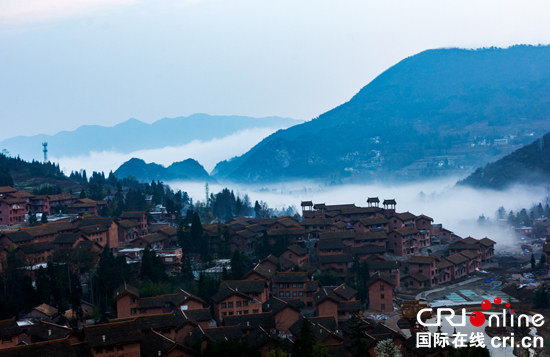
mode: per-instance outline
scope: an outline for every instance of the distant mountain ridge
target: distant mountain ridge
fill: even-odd
[[[531,138],[522,134],[531,131],[537,138],[550,130],[550,50],[548,46],[515,46],[507,49],[494,48],[477,50],[447,49],[428,50],[405,59],[384,72],[363,88],[349,101],[309,121],[272,134],[243,155],[217,164],[211,174],[217,178],[243,182],[268,181],[295,179],[316,179],[328,181],[363,179],[404,179],[428,177],[449,174],[462,174],[467,170],[483,165],[520,147]],[[505,145],[492,145],[494,140],[512,135],[516,138]]]
[[[458,182],[458,185],[464,185],[479,188],[504,189],[516,184],[540,185],[541,184],[548,185],[550,182],[550,132],[541,138],[526,146],[517,150],[501,159],[488,164],[484,168],[479,168],[472,174],[463,180]]]
[[[148,164],[144,160],[137,158],[132,158],[120,166],[114,173],[117,178],[122,179],[129,176],[134,176],[138,181],[148,182],[155,180],[167,181],[172,180],[205,181],[213,181],[202,165],[193,159],[187,159],[183,161],[176,162],[167,167],[153,162]]]
[[[42,160],[42,142],[48,142],[49,156],[58,158],[85,155],[92,151],[116,151],[122,153],[129,153],[140,150],[163,148],[169,146],[178,146],[186,144],[194,140],[205,141],[225,137],[243,130],[262,128],[286,128],[304,121],[287,118],[274,117],[256,118],[241,116],[213,116],[206,114],[194,114],[188,117],[164,118],[149,124],[140,121],[136,119],[131,119],[111,127],[107,127],[96,125],[84,125],[73,131],[63,131],[53,135],[37,135],[29,137],[21,136],[6,139],[0,142],[0,150],[7,149],[13,157],[18,155],[27,160],[35,159]]]

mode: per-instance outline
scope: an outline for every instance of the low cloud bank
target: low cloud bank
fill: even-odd
[[[84,169],[89,173],[93,171],[103,171],[107,174],[111,169],[113,173],[121,164],[134,157],[142,159],[148,163],[153,162],[167,166],[175,162],[184,160],[188,158],[193,158],[203,165],[209,173],[219,161],[227,160],[235,156],[242,155],[264,138],[281,128],[259,128],[255,129],[244,130],[222,138],[205,141],[196,141],[177,147],[168,147],[157,149],[135,151],[127,154],[114,151],[92,152],[88,155],[69,157],[51,158],[51,161],[59,163],[60,167],[66,174]]]
[[[490,225],[482,226],[477,224],[478,217],[482,214],[494,220],[495,213],[500,206],[516,211],[522,208],[530,208],[533,204],[543,200],[545,191],[539,187],[515,186],[505,191],[482,190],[454,186],[459,177],[449,178],[401,185],[393,184],[348,185],[331,187],[326,187],[310,182],[289,182],[264,186],[229,184],[210,184],[210,192],[219,192],[222,188],[227,187],[242,195],[249,194],[251,201],[262,200],[268,203],[270,207],[281,209],[293,205],[299,209],[302,200],[311,200],[315,203],[337,204],[354,203],[359,206],[366,206],[366,198],[377,196],[382,200],[386,198],[395,198],[397,202],[397,212],[409,211],[417,215],[424,214],[433,218],[435,223],[440,223],[462,237],[471,236],[478,238],[486,236],[500,243],[511,244],[513,237],[502,228]],[[204,183],[193,183],[178,181],[168,182],[173,187],[187,191],[194,200],[204,201],[205,193]]]

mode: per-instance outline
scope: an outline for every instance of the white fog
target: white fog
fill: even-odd
[[[284,184],[248,185],[228,184],[209,184],[209,191],[214,194],[226,187],[241,195],[248,194],[252,202],[262,200],[268,203],[270,207],[280,209],[294,205],[298,211],[302,200],[311,200],[315,203],[337,204],[354,203],[359,206],[366,206],[366,198],[377,196],[382,200],[386,198],[395,198],[397,202],[397,212],[409,211],[417,215],[424,214],[433,218],[435,223],[440,223],[462,237],[471,236],[477,238],[488,237],[501,243],[510,242],[511,236],[504,230],[492,225],[483,227],[477,224],[478,217],[483,214],[491,220],[495,221],[495,213],[500,206],[504,206],[507,211],[525,208],[529,209],[533,204],[543,201],[546,196],[545,188],[537,187],[516,186],[505,191],[483,190],[454,186],[459,178],[458,177],[407,184],[392,184],[350,185],[327,187],[310,182],[285,183],[283,194],[281,190]],[[194,200],[205,201],[205,184],[177,181],[167,182],[172,188],[186,191]]]

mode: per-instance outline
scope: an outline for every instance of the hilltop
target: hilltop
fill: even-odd
[[[148,164],[144,160],[136,158],[132,158],[120,166],[114,173],[117,178],[122,179],[131,176],[140,181],[147,182],[154,180],[159,180],[163,181],[176,180],[203,181],[211,181],[211,179],[207,172],[202,165],[195,160],[191,159],[187,159],[183,161],[176,162],[167,167],[161,165],[153,162]]]
[[[218,163],[212,173],[213,177],[245,182],[274,181],[281,179],[314,179],[334,181],[384,179],[410,179],[463,173],[506,155],[550,130],[550,121],[546,120],[550,113],[550,46],[515,46],[507,49],[494,48],[477,50],[449,49],[428,50],[403,60],[384,72],[363,88],[349,101],[307,122],[276,132],[263,140],[244,155]]]
[[[542,184],[548,185],[550,181],[550,132],[538,140],[514,152],[495,162],[487,164],[484,168],[479,168],[471,175],[457,184],[464,185],[481,188],[504,189],[514,184],[531,184],[535,185]]]
[[[227,136],[243,130],[262,128],[285,128],[303,122],[295,119],[275,117],[257,118],[238,116],[213,116],[206,114],[195,114],[188,117],[164,118],[149,124],[140,121],[136,119],[131,119],[111,127],[107,127],[96,125],[84,125],[73,131],[63,131],[53,135],[19,136],[0,141],[0,150],[4,149],[27,160],[42,159],[42,142],[49,142],[49,157],[72,157],[87,154],[92,151],[100,152],[105,151],[114,151],[122,153],[129,153],[139,150],[156,149],[171,146],[181,146],[195,140],[206,141]]]

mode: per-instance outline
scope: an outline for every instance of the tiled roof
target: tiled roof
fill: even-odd
[[[235,233],[235,235],[237,235],[247,239],[250,238],[256,237],[257,235],[257,233],[255,233],[247,229],[243,229]]]
[[[371,217],[373,218],[368,218],[360,219],[359,222],[365,226],[376,225],[388,224],[390,222],[384,217]]]
[[[279,272],[275,275],[274,282],[277,283],[304,283],[308,281],[308,275],[310,275],[306,272],[289,272],[285,273]]]
[[[356,290],[349,286],[344,283],[332,290],[344,300],[349,300],[354,297],[357,293],[357,290]]]
[[[376,240],[387,239],[387,235],[386,231],[382,230],[378,231],[374,231],[362,233],[363,232],[356,233],[356,235],[355,240],[360,241]]]
[[[256,273],[262,277],[268,280],[271,279],[276,272],[276,270],[273,270],[264,266],[259,263],[256,266],[246,274],[243,278],[244,279],[254,273]]]
[[[457,243],[462,244],[476,244],[480,242],[478,240],[474,238],[469,236],[469,237],[464,238],[458,241]]]
[[[316,242],[316,244],[317,248],[321,250],[336,249],[343,249],[345,246],[342,240],[340,239],[324,239]]]
[[[360,311],[361,309],[361,301],[356,300],[358,301],[343,301],[339,303],[337,309],[338,311],[351,312]]]
[[[264,231],[266,231],[266,227],[263,226],[258,224],[253,224],[255,225],[250,225],[246,227],[246,229],[254,233],[260,233]]]
[[[448,247],[449,250],[477,250],[479,249],[479,245],[477,244],[464,244],[456,243],[454,244],[450,244]]]
[[[444,259],[437,262],[436,267],[438,269],[443,269],[454,266],[454,264]]]
[[[344,228],[348,226],[349,225],[345,222],[343,221],[340,221],[336,222],[330,225],[333,226],[334,226],[338,228]]]
[[[275,315],[282,310],[288,307],[294,309],[298,311],[305,305],[301,300],[297,299],[291,300],[282,300],[275,297],[271,297],[271,298],[262,304],[262,311],[267,312],[271,312]]]
[[[308,263],[304,263],[299,266],[299,269],[307,272],[311,275],[315,274],[318,270],[318,268]]]
[[[307,219],[303,219],[300,223],[301,226],[325,226],[333,224],[333,220],[329,218],[305,218]]]
[[[51,306],[47,304],[43,304],[35,308],[37,310],[43,313],[48,316],[52,316],[56,314],[58,311],[58,310]]]
[[[320,240],[331,239],[354,239],[357,233],[349,231],[344,231],[342,232],[327,232],[319,233],[319,238]]]
[[[127,229],[140,226],[140,224],[132,220],[122,220],[118,222],[119,226],[125,229]]]
[[[0,194],[4,194],[17,192],[17,189],[13,188],[9,186],[1,186],[0,189]]]
[[[480,256],[480,254],[478,252],[470,250],[469,250],[459,253],[462,255],[468,258],[469,259],[474,259]]]
[[[128,293],[134,296],[139,298],[139,290],[136,288],[125,283],[122,283],[118,288],[114,290],[113,295],[113,297],[115,300],[120,297],[125,293]]]
[[[301,235],[305,234],[305,228],[289,228],[291,229],[286,229],[268,230],[267,232],[268,236],[286,236],[284,235],[291,236]]]
[[[34,254],[46,251],[55,249],[55,246],[51,243],[38,243],[34,244],[28,244],[19,246],[18,248],[26,254]]]
[[[409,212],[405,212],[403,213],[395,213],[394,215],[403,221],[409,220],[413,220],[417,218],[417,216]]]
[[[316,306],[317,305],[323,301],[327,299],[333,300],[333,301],[339,303],[340,299],[333,291],[324,287],[322,287],[313,295]]]
[[[170,237],[178,236],[177,235],[178,228],[170,226],[170,227],[163,228],[159,230],[159,234],[160,233],[164,234]]]
[[[61,233],[53,240],[52,244],[73,244],[82,236],[78,233]]]
[[[16,321],[15,320],[15,316],[14,318],[0,321],[0,338],[3,337],[8,337],[18,335],[22,332],[21,331]]]
[[[149,331],[145,336],[143,340],[140,345],[140,357],[162,357],[164,356],[176,347],[177,343],[161,334],[154,331]]]
[[[459,253],[456,253],[446,258],[446,259],[454,264],[460,264],[468,261],[469,259]]]
[[[254,329],[247,334],[243,338],[243,342],[254,348],[260,348],[265,345],[272,342],[272,339],[268,331],[261,326]]]
[[[67,338],[62,340],[57,340],[18,346],[8,348],[0,349],[0,356],[5,357],[32,357],[36,356],[45,357],[77,357],[77,356]]]
[[[433,222],[433,218],[430,217],[423,214],[422,214],[418,216],[417,215],[416,220],[423,219],[425,219],[430,221]]]
[[[120,214],[120,219],[122,220],[127,219],[131,219],[142,218],[143,215],[147,213],[144,211],[132,211],[130,212],[122,212],[121,216]]]
[[[83,232],[84,234],[88,235],[96,233],[101,233],[107,231],[109,229],[102,224],[96,224],[98,225],[89,226],[79,227],[79,231]]]
[[[141,331],[145,332],[146,331],[162,329],[174,328],[178,327],[178,323],[174,312],[168,312],[170,313],[165,313],[150,315],[145,315],[141,316],[122,319],[117,319],[109,320],[110,323],[114,323],[132,320],[136,321]]]
[[[151,234],[140,237],[140,239],[142,239],[150,244],[165,240],[167,239],[167,237],[163,235],[156,233],[152,234]]]
[[[44,341],[53,340],[57,340],[62,339],[70,335],[73,331],[72,329],[62,326],[47,322],[39,321],[26,332],[29,336],[37,338]]]
[[[403,236],[412,235],[418,234],[419,232],[416,228],[412,226],[407,226],[409,227],[399,228],[394,230],[389,234],[393,233],[397,233]]]
[[[83,327],[83,332],[85,335],[91,348],[99,348],[123,344],[127,344],[141,342],[143,338],[140,328],[135,320],[128,321]]]
[[[409,277],[414,279],[420,282],[422,282],[429,281],[430,279],[421,273],[417,273],[415,274],[409,275]]]
[[[304,290],[306,292],[313,292],[317,291],[320,286],[320,282],[317,280],[313,281],[309,281],[305,283]]]
[[[308,252],[306,249],[301,246],[297,244],[289,246],[285,249],[289,250],[295,254],[299,256],[302,256],[307,254]]]
[[[214,342],[219,341],[223,339],[229,339],[238,340],[242,339],[242,331],[240,326],[226,326],[228,327],[223,327],[203,329],[205,336]]]
[[[186,317],[192,321],[201,322],[208,321],[212,320],[211,308],[203,308],[205,309],[184,310],[182,310]]]
[[[369,261],[367,262],[369,269],[377,270],[381,270],[398,269],[400,265],[401,264],[397,261]]]
[[[47,235],[51,235],[56,234],[60,232],[71,231],[75,229],[75,227],[72,223],[66,222],[54,222],[50,223],[44,224],[38,226],[22,229],[27,232],[34,237],[37,237]]]
[[[17,231],[13,232],[6,233],[3,235],[12,241],[12,242],[16,244],[33,240],[34,238],[32,235],[25,231]]]
[[[363,246],[359,247],[350,247],[350,251],[348,252],[361,255],[368,254],[379,254],[384,253],[388,250],[384,247],[380,246]]]
[[[245,331],[254,329],[260,326],[265,329],[269,330],[275,327],[275,320],[273,316],[272,312],[264,312],[264,313],[241,315],[225,316],[223,320],[224,325],[229,326],[233,326],[240,325],[241,330]]]
[[[253,299],[246,294],[255,293],[262,293],[266,285],[266,282],[262,280],[257,280],[253,281],[222,281],[219,288],[218,292],[211,297],[212,301],[216,303],[221,301],[234,294],[237,294],[245,298],[252,300]]]
[[[486,246],[486,247],[497,244],[496,243],[496,242],[486,237],[480,240],[479,241],[480,244]]]
[[[342,254],[340,255],[322,255],[318,256],[319,264],[324,264],[343,263],[348,263],[353,261],[353,255]]]
[[[391,285],[395,286],[395,281],[389,277],[385,274],[383,274],[375,273],[375,274],[371,276],[371,278],[366,282],[366,286],[368,287],[374,283],[379,280],[382,280]]]
[[[430,264],[436,260],[438,258],[431,256],[410,256],[408,260],[406,262],[410,264]]]

